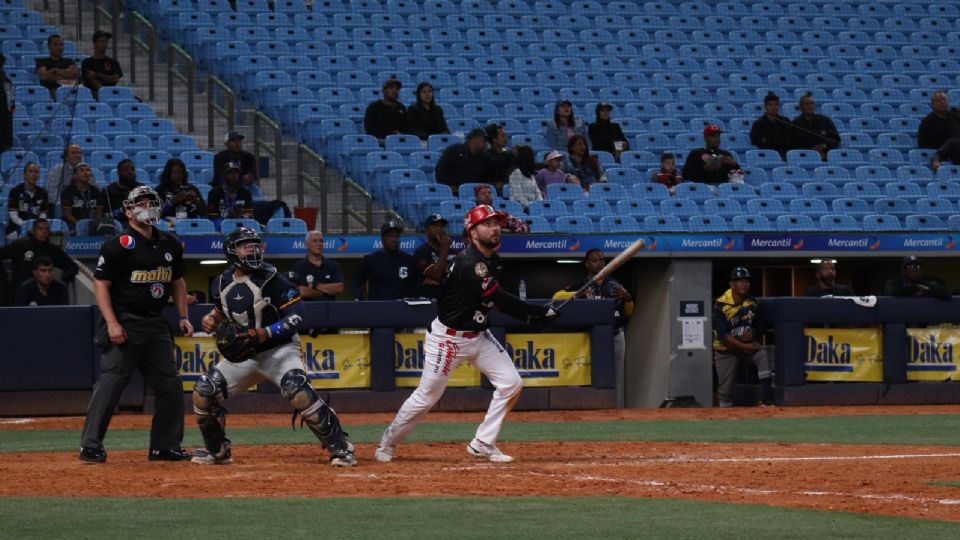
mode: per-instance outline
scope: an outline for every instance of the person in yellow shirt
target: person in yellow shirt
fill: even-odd
[[[758,378],[763,388],[760,405],[773,404],[771,377],[772,373],[768,355],[759,340],[764,331],[759,301],[750,294],[751,275],[747,268],[737,267],[731,272],[728,290],[716,300],[713,310],[713,337],[714,361],[718,382],[718,395],[720,407],[733,407],[732,391],[735,380],[736,369],[740,359],[748,360],[755,365],[758,371]]]

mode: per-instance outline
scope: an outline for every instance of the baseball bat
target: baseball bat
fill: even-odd
[[[585,291],[597,282],[605,278],[621,266],[645,246],[645,241],[641,238],[635,241],[608,263],[569,298],[554,306],[553,309],[558,312],[576,297]]]

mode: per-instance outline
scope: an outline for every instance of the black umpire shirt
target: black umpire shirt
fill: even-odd
[[[401,250],[390,252],[384,249],[365,255],[354,273],[352,287],[355,298],[359,300],[393,300],[414,297],[419,276],[414,259],[411,255]],[[366,282],[368,286],[368,294],[364,295],[362,286]]]
[[[148,239],[130,227],[121,234],[103,242],[95,272],[95,279],[111,282],[110,295],[113,308],[118,315],[124,312],[147,317],[159,316],[172,294],[172,282],[184,276],[184,265],[181,241],[170,234],[154,228],[152,238]]]

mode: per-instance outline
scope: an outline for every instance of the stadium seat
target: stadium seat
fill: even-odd
[[[864,231],[879,232],[903,231],[903,229],[899,220],[896,216],[885,214],[870,214],[863,217],[862,222]]]
[[[227,233],[239,227],[246,227],[254,230],[258,232],[263,232],[260,223],[253,219],[245,218],[228,218],[222,220],[220,224],[220,233]]]
[[[776,220],[776,226],[777,230],[788,232],[803,231],[813,231],[817,230],[817,225],[810,216],[806,215],[786,214],[788,215],[780,215]]]
[[[589,234],[595,232],[593,222],[589,217],[577,215],[562,215],[556,217],[553,222],[553,230],[558,233],[575,234]]]
[[[583,188],[575,184],[562,183],[562,184],[548,184],[545,197],[549,201],[553,201],[572,202],[586,197],[586,193],[584,192]]]
[[[568,208],[564,202],[559,200],[537,200],[529,203],[527,211],[530,216],[539,216],[551,220],[559,216],[569,214]]]
[[[732,224],[732,228],[737,231],[748,232],[767,232],[775,230],[771,225],[767,217],[762,215],[742,215],[733,217]]]
[[[824,231],[834,232],[839,231],[857,231],[861,230],[860,224],[854,216],[843,214],[827,214],[820,216],[819,221],[820,229]]]
[[[686,232],[686,228],[681,218],[676,215],[667,215],[665,216],[647,216],[644,220],[642,230],[652,232]]]
[[[936,231],[947,230],[947,226],[939,216],[933,215],[908,215],[905,219],[905,226],[907,230],[916,231]]]
[[[629,215],[620,215],[618,216],[605,216],[600,219],[599,226],[600,232],[605,233],[630,233],[639,231],[640,227],[635,218]]]
[[[617,216],[629,216],[642,219],[647,216],[657,214],[656,208],[652,202],[648,200],[626,199],[617,202],[616,209]]]
[[[183,235],[187,236],[194,235],[216,235],[217,231],[214,223],[207,219],[197,218],[189,218],[187,219],[178,219],[174,227],[174,233],[178,235]]]
[[[724,217],[717,215],[695,215],[689,217],[687,223],[689,232],[718,232],[731,230]]]
[[[267,221],[266,228],[267,233],[272,234],[297,235],[305,235],[308,231],[307,225],[303,220],[296,218],[272,218]]]

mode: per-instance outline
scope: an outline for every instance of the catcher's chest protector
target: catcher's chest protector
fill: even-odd
[[[221,281],[220,300],[220,309],[231,321],[244,328],[256,328],[271,324],[279,320],[279,310],[273,305],[269,296],[264,296],[263,292],[273,275],[271,275],[265,279],[252,275],[240,277],[233,276],[228,283]]]

